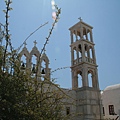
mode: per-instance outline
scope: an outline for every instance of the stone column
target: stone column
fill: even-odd
[[[73,32],[71,30],[70,34],[71,38],[71,45],[73,42]]]
[[[80,34],[82,40],[83,38],[83,29],[81,25],[80,27]]]
[[[92,56],[94,63],[95,65],[96,63],[96,61],[95,50],[96,49],[92,48]]]
[[[77,30],[75,30],[76,41],[78,41],[77,32]]]
[[[89,52],[90,49],[88,47],[87,52],[88,62],[90,62],[90,50]]]
[[[88,40],[87,29],[86,30],[86,40]]]
[[[88,84],[88,71],[86,67],[85,70],[85,82],[86,86],[90,86]]]
[[[72,77],[72,89],[75,89],[74,80],[74,73],[72,69],[71,73]]]
[[[87,68],[84,68],[82,73],[83,77],[83,86],[88,86],[88,73]]]
[[[71,66],[75,65],[74,64],[74,51],[71,46]]]
[[[93,35],[91,30],[90,33],[90,41],[93,42]]]
[[[78,87],[78,77],[75,71],[73,72],[72,70],[72,89],[77,89]]]
[[[32,56],[30,56],[29,61],[29,63],[28,68],[31,69],[32,67]]]
[[[86,61],[85,60],[85,50],[83,42],[81,45],[82,49],[82,62]]]
[[[26,59],[26,68],[29,68],[30,64],[29,62],[29,58],[27,56]]]
[[[92,76],[92,87],[97,88],[96,83],[97,85],[95,78],[95,71],[93,71]]]
[[[76,72],[74,72],[74,77],[75,87],[77,90],[78,86],[78,76]]]
[[[77,47],[76,51],[77,57],[77,63],[79,63],[79,52]]]
[[[95,78],[96,88],[99,89],[99,85],[98,78],[98,71],[96,67],[95,72]]]

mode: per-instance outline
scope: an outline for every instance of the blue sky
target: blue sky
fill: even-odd
[[[80,20],[77,19],[82,16],[83,21],[93,26],[93,37],[95,45],[96,55],[98,67],[98,72],[100,85],[100,89],[104,89],[106,86],[120,83],[120,77],[119,73],[120,69],[120,28],[120,12],[119,14],[120,8],[120,0],[55,0],[55,3],[61,8],[61,12],[60,19],[56,26],[48,45],[47,44],[46,53],[50,60],[50,67],[53,70],[57,68],[66,66],[70,66],[71,62],[70,49],[69,44],[70,46],[70,33],[68,29]],[[11,6],[14,10],[10,12],[10,30],[12,41],[14,48],[18,48],[22,43],[28,35],[41,25],[48,21],[49,23],[38,31],[32,36],[28,39],[27,43],[27,47],[30,52],[33,46],[33,41],[36,40],[38,49],[41,50],[46,37],[53,22],[52,17],[52,13],[53,11],[51,7],[51,0],[13,0]],[[71,73],[70,69],[61,70],[56,72],[52,77],[55,77],[58,83],[63,87],[67,88],[71,88]],[[4,14],[2,11],[5,7],[4,0],[0,0],[0,22],[4,23],[5,17],[4,19]]]

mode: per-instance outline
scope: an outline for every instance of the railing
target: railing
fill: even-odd
[[[75,64],[80,63],[82,62],[82,57],[78,58],[80,59],[76,59],[73,61],[73,65],[77,65]],[[91,58],[85,57],[85,62],[92,63],[93,65],[94,61],[92,58]]]
[[[73,65],[77,65],[75,64],[82,62],[82,57],[78,58],[80,59],[76,59],[73,61]]]
[[[73,61],[73,65],[76,65],[77,63],[77,59],[76,59]]]
[[[94,63],[94,60],[91,58],[85,57],[85,61],[90,63]]]
[[[82,62],[82,57],[80,57],[79,60],[79,62]]]

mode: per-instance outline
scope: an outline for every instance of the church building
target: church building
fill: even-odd
[[[82,21],[84,20],[80,19],[80,21],[71,27],[69,28],[70,34],[71,40],[70,38],[71,44],[70,46],[71,50],[71,74],[72,78],[71,79],[72,84],[72,88],[71,90],[67,89],[63,89],[69,97],[70,95],[71,97],[64,100],[72,104],[68,104],[63,108],[65,109],[63,112],[64,114],[71,115],[71,120],[102,120],[103,118],[102,107],[100,91],[98,77],[98,71],[97,67],[98,67],[96,60],[95,50],[94,46],[95,46],[93,39],[92,31],[93,27]],[[39,57],[40,53],[37,48],[35,42],[35,44],[31,52],[29,52],[25,45],[20,54],[26,56],[26,64],[22,64],[27,66],[25,67],[31,67],[31,60],[33,55],[34,55],[38,58],[36,59],[39,60],[38,55]],[[44,67],[42,67],[42,64],[38,69],[46,73],[47,76],[50,77],[49,59],[45,53],[44,52],[41,56],[40,63],[41,65],[43,61],[44,62],[46,63]],[[34,63],[32,66],[33,69],[32,69],[34,72],[35,65]]]

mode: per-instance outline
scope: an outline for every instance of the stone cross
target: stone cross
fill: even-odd
[[[82,21],[82,18],[81,17],[77,18],[81,21]]]
[[[37,43],[35,39],[34,44],[35,48]]]

